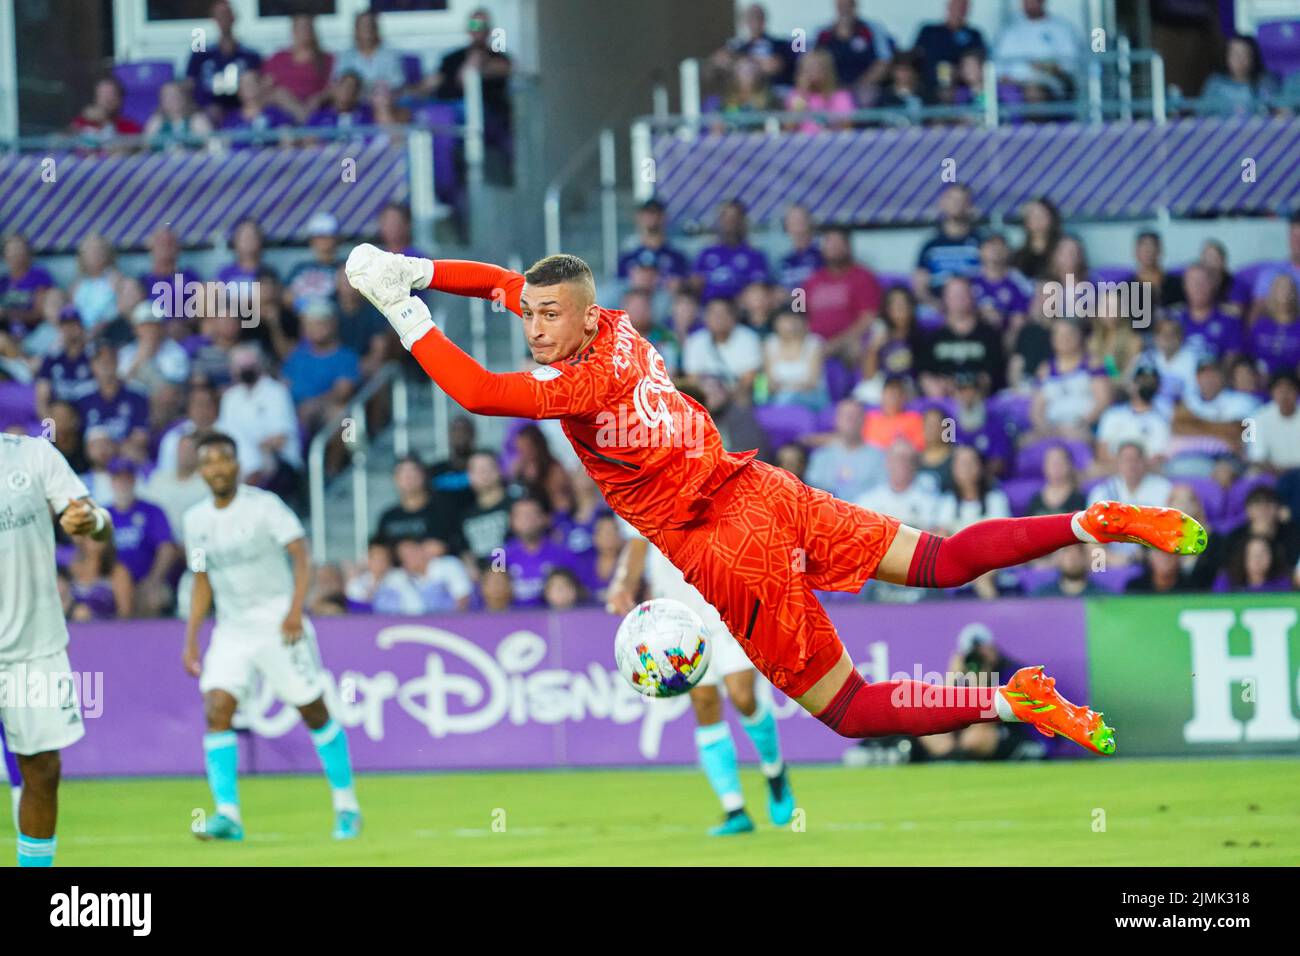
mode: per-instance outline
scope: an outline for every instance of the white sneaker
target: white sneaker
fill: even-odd
[[[432,261],[388,253],[366,242],[357,246],[350,252],[344,269],[349,283],[385,315],[390,308],[403,302],[410,297],[413,288],[426,288],[432,277]]]

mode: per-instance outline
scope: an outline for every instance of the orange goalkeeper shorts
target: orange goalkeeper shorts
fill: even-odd
[[[850,504],[806,485],[785,470],[755,460],[719,488],[702,522],[659,532],[651,540],[715,608],[755,666],[773,685],[791,697],[801,696],[835,666],[844,650],[838,634],[814,592],[820,590],[859,592],[875,571],[897,534],[900,520]]]

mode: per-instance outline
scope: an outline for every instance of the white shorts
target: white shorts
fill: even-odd
[[[66,649],[43,657],[10,663],[0,663],[0,721],[4,726],[11,753],[27,756],[63,749],[84,737],[85,730],[76,684]]]
[[[304,636],[292,645],[285,643],[279,628],[251,632],[241,630],[236,635],[219,627],[214,628],[210,645],[204,657],[199,686],[202,693],[217,689],[228,692],[242,703],[254,695],[256,678],[259,674],[277,698],[290,706],[301,707],[322,697],[325,687],[315,632],[310,620],[304,618]]]

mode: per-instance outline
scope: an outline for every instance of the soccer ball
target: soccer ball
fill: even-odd
[[[615,657],[620,673],[641,695],[660,698],[681,695],[699,683],[706,671],[711,657],[712,645],[700,617],[683,603],[666,597],[643,602],[631,611],[620,624],[615,639]]]

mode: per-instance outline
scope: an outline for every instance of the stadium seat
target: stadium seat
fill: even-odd
[[[1091,449],[1085,441],[1048,438],[1027,444],[1019,449],[1016,458],[1014,476],[1020,478],[1041,478],[1043,461],[1047,453],[1052,447],[1061,446],[1068,451],[1077,470],[1084,471],[1092,464],[1093,457]]]
[[[1260,272],[1272,265],[1268,262],[1257,262],[1242,266],[1233,273],[1231,287],[1231,297],[1235,300],[1249,302],[1252,298],[1253,289]]]
[[[1175,485],[1184,484],[1190,486],[1196,493],[1201,502],[1206,518],[1212,530],[1222,530],[1222,523],[1227,511],[1228,490],[1210,477],[1181,477],[1173,480]]]
[[[875,275],[882,289],[887,290],[894,287],[899,286],[910,289],[911,279],[910,275],[906,273],[884,272],[876,271]]]
[[[989,398],[987,407],[990,417],[1002,419],[1013,432],[1029,431],[1033,426],[1030,414],[1032,403],[1032,395],[1009,391],[1003,391]]]
[[[1104,572],[1091,574],[1091,580],[1097,587],[1112,593],[1123,593],[1129,582],[1143,573],[1143,565],[1135,563],[1113,567],[1108,567]]]
[[[1108,282],[1112,283],[1127,282],[1134,278],[1134,272],[1132,268],[1124,266],[1105,266],[1093,268],[1091,278],[1094,282]]]
[[[818,413],[817,414],[815,432],[829,432],[834,431],[835,427],[836,410],[834,403]]]
[[[829,357],[824,364],[824,373],[831,401],[836,402],[850,394],[857,383],[858,377],[854,371],[838,359]]]
[[[1283,79],[1300,70],[1300,20],[1264,22],[1257,27],[1256,39],[1264,65],[1270,71]]]
[[[16,426],[27,428],[36,422],[35,407],[35,387],[31,384],[26,384],[15,381],[0,381],[0,430]]]
[[[1043,486],[1042,478],[1023,477],[1025,478],[1010,478],[1001,482],[999,486],[1008,499],[1011,511],[1014,516],[1023,516],[1028,513],[1028,508],[1033,498]]]
[[[400,58],[404,81],[407,86],[414,86],[420,83],[423,76],[423,70],[421,58],[418,54],[402,54]]]
[[[461,105],[454,103],[433,103],[422,107],[414,113],[413,120],[416,124],[435,127],[433,138],[433,154],[435,189],[438,200],[458,210],[462,209],[464,196],[457,158],[459,139],[452,130],[463,121]]]
[[[1023,591],[1027,595],[1032,594],[1040,588],[1050,585],[1059,578],[1059,570],[1051,566],[1039,568],[1031,567],[1022,567],[1017,570],[1016,576]]]
[[[121,114],[143,126],[158,107],[159,92],[162,86],[174,78],[174,64],[168,60],[151,60],[117,64],[113,69],[113,74],[123,85],[125,93]]]
[[[773,448],[789,442],[796,442],[805,435],[814,431],[816,424],[816,414],[806,407],[793,405],[768,405],[755,407],[755,418],[768,436]]]

